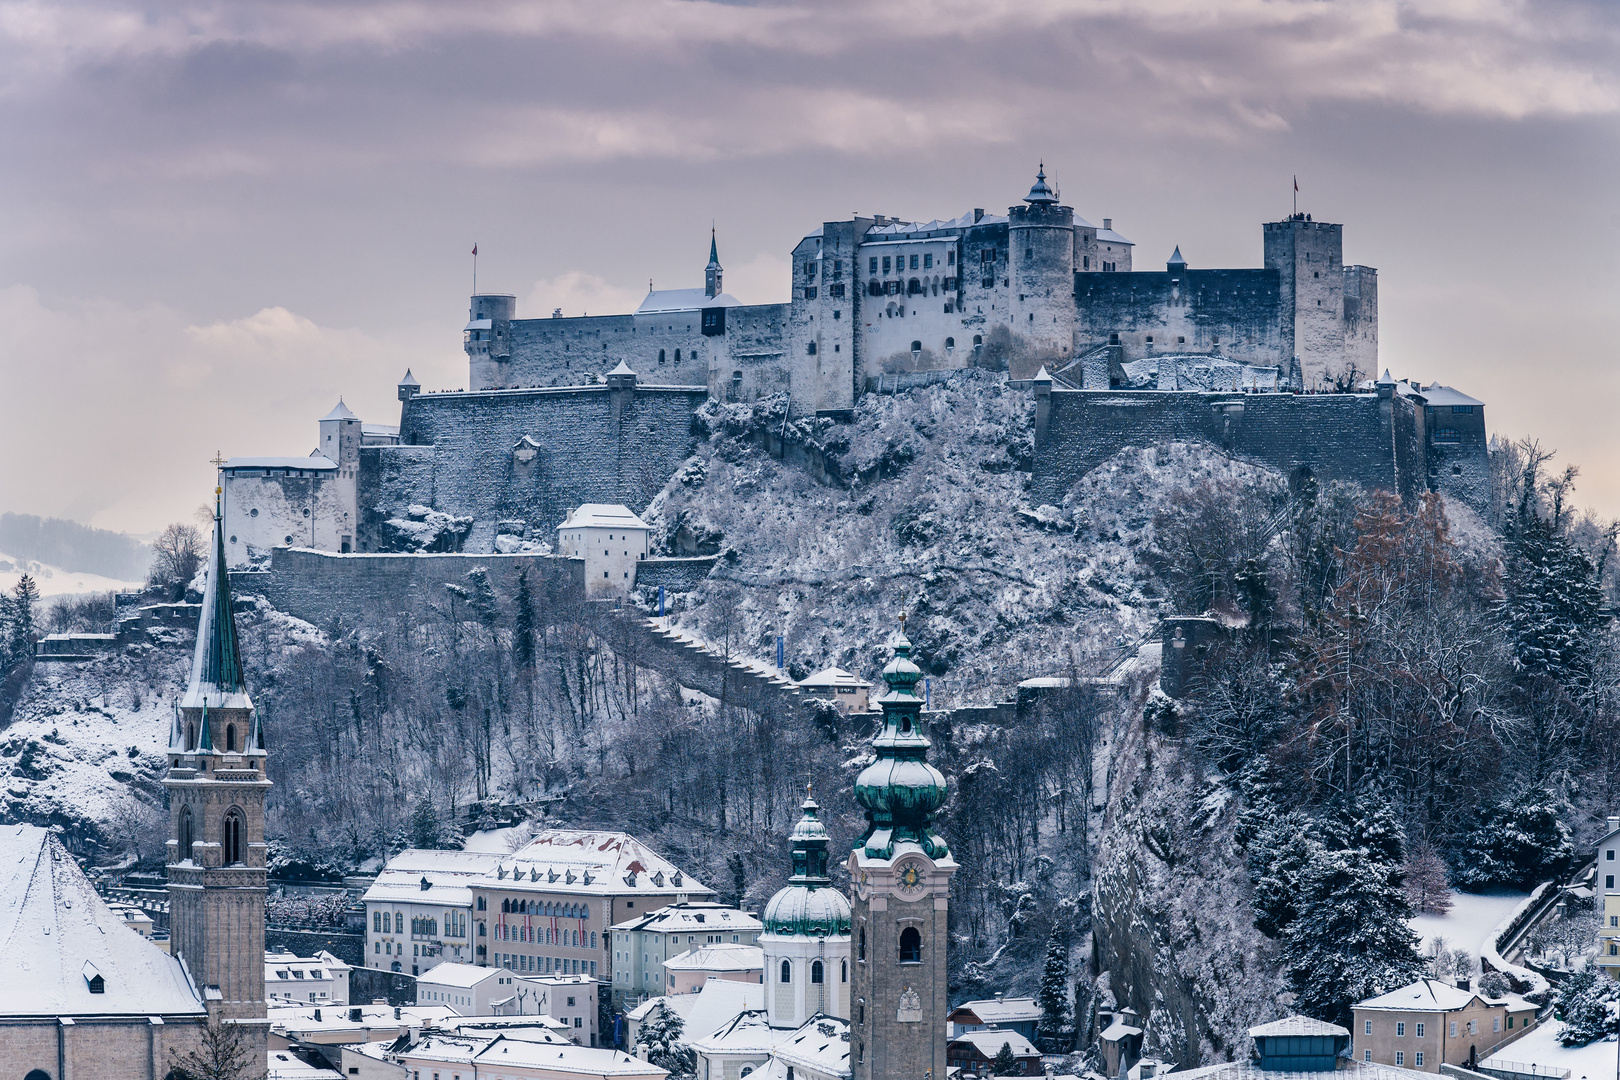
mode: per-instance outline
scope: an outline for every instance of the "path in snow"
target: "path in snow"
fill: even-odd
[[[1496,1062],[1517,1062],[1570,1070],[1570,1080],[1613,1080],[1616,1076],[1616,1041],[1612,1036],[1581,1047],[1563,1047],[1558,1040],[1564,1026],[1561,1021],[1549,1020],[1487,1058],[1484,1063],[1487,1067]]]

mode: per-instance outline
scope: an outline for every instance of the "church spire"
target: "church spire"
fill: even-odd
[[[711,249],[705,275],[705,293],[707,297],[712,298],[718,296],[723,290],[722,284],[723,270],[718,258],[716,234],[715,229],[711,225]]]
[[[911,644],[903,634],[894,641],[894,656],[882,672],[889,691],[878,699],[883,712],[882,727],[872,742],[878,758],[858,776],[855,787],[856,798],[867,811],[868,829],[854,847],[875,858],[892,858],[898,842],[913,841],[933,860],[948,856],[947,843],[932,830],[934,815],[946,800],[947,788],[943,775],[925,759],[931,744],[922,731],[921,711],[924,702],[915,689],[923,674],[909,656]]]
[[[216,507],[209,565],[190,680],[182,704],[183,708],[213,707],[251,708],[245,690],[223,539],[223,526],[219,511],[216,492]]]

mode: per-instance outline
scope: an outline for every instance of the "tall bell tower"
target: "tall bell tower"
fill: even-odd
[[[262,1053],[267,1035],[264,972],[266,860],[264,809],[268,788],[264,734],[260,718],[245,690],[224,548],[222,524],[216,507],[208,573],[189,685],[176,713],[168,749],[169,771],[164,782],[169,794],[171,825],[167,862],[172,952],[184,962],[215,1021],[243,1023],[251,1047]]]
[[[915,690],[922,673],[909,657],[911,645],[902,635],[894,645],[895,655],[882,673],[889,690],[878,700],[883,712],[882,728],[872,742],[878,758],[856,779],[855,794],[866,811],[868,827],[848,858],[854,897],[852,904],[851,1068],[854,1080],[946,1080],[946,1055],[948,900],[950,879],[958,868],[944,840],[932,831],[933,816],[946,800],[946,780],[926,759],[930,743],[921,728],[922,700]]]

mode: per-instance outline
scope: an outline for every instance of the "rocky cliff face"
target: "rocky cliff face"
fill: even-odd
[[[1285,985],[1279,975],[1275,944],[1253,928],[1248,876],[1231,834],[1242,803],[1223,778],[1186,754],[1173,735],[1175,722],[1167,700],[1154,689],[1130,705],[1133,715],[1113,746],[1109,768],[1109,793],[1095,871],[1093,904],[1094,968],[1119,1004],[1132,1006],[1145,1020],[1144,1053],[1187,1066],[1230,1060],[1241,1051],[1246,1028],[1275,1018],[1286,1010]]]

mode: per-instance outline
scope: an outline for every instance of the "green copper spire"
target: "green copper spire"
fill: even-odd
[[[711,250],[708,265],[711,268],[718,268],[720,264],[718,258],[717,249],[716,234],[715,229],[711,226]]]
[[[182,706],[195,708],[204,706],[243,708],[252,707],[246,696],[223,538],[223,524],[220,516],[216,489],[216,507],[212,548],[190,681]]]
[[[861,772],[855,784],[855,794],[867,813],[868,829],[855,846],[874,858],[893,858],[897,842],[915,842],[929,858],[938,859],[949,854],[945,841],[932,831],[933,816],[944,803],[947,793],[945,778],[926,759],[930,743],[921,730],[922,699],[915,690],[923,674],[909,658],[911,644],[903,635],[894,643],[895,656],[882,672],[889,691],[878,700],[884,715],[881,729],[872,741],[878,759]]]

